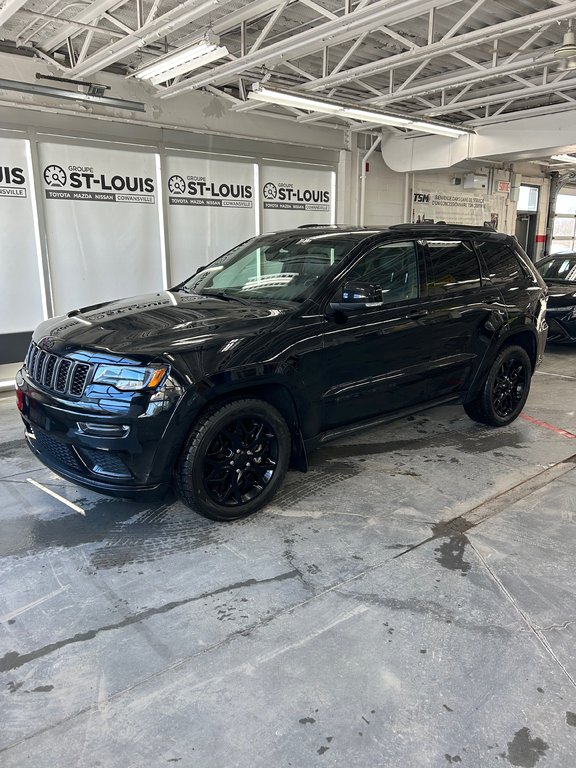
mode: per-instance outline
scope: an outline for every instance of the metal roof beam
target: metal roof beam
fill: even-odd
[[[71,69],[71,74],[75,77],[84,77],[99,71],[126,56],[193,21],[206,15],[216,7],[221,8],[232,0],[205,0],[199,4],[196,0],[187,0],[171,11],[166,13],[115,43],[105,47],[90,56],[81,64]]]
[[[208,85],[216,85],[224,83],[249,68],[265,65],[269,66],[293,57],[310,53],[321,49],[327,45],[334,46],[351,39],[383,23],[388,24],[402,23],[410,19],[421,15],[433,7],[452,5],[461,0],[377,0],[372,4],[356,10],[345,16],[319,25],[311,29],[271,45],[231,62],[213,68],[210,72],[191,77],[179,84],[165,88],[159,94],[160,98],[166,98],[190,90]],[[312,83],[305,88],[311,88]]]
[[[21,7],[25,4],[26,0],[5,0],[0,6],[0,25],[5,24],[13,15],[19,11]]]
[[[430,117],[434,117],[452,112],[509,101],[513,101],[524,98],[532,98],[537,95],[559,92],[559,91],[576,89],[576,76],[572,78],[534,87],[529,89],[525,88],[513,91],[507,90],[500,94],[486,95],[466,101],[434,107],[433,110],[424,110],[415,114]]]
[[[112,11],[125,4],[128,0],[97,0],[89,4],[86,9],[81,11],[72,20],[61,19],[64,24],[61,30],[38,46],[45,52],[50,52],[57,48],[65,42],[67,38],[73,36],[79,32],[78,24],[88,24],[93,21],[100,18],[109,11]]]
[[[380,106],[406,99],[413,96],[430,94],[445,89],[456,88],[463,85],[482,82],[505,76],[512,76],[533,69],[544,67],[554,61],[554,56],[552,52],[535,61],[533,55],[527,55],[521,60],[516,60],[510,64],[504,64],[493,67],[486,67],[481,70],[472,69],[447,77],[434,79],[430,78],[423,83],[406,90],[396,90],[393,94],[375,99],[370,99],[368,103]]]
[[[365,64],[317,80],[312,84],[303,85],[303,90],[319,91],[354,81],[359,77],[369,77],[400,66],[413,65],[426,58],[445,55],[504,36],[530,30],[547,23],[576,17],[576,3],[572,2],[567,6],[559,6],[519,17],[508,21],[489,26],[445,40],[423,46],[416,50],[394,55],[378,61]]]

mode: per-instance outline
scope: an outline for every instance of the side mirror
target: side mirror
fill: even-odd
[[[378,286],[370,283],[358,282],[348,282],[343,286],[342,293],[341,302],[348,304],[359,304],[382,303],[382,289]]]
[[[382,304],[382,289],[377,285],[371,283],[359,282],[347,282],[343,287],[340,295],[336,295],[330,305],[333,311],[347,312],[366,308],[375,305]]]

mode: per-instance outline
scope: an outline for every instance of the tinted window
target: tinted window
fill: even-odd
[[[361,282],[372,283],[382,290],[382,302],[391,303],[417,298],[419,294],[418,261],[414,242],[402,242],[400,243],[384,243],[377,246],[362,258],[346,278],[347,282]]]
[[[487,270],[487,274],[493,283],[501,283],[513,281],[521,279],[525,276],[520,264],[514,253],[507,244],[495,242],[477,242],[476,245],[480,252],[486,265]]]
[[[480,272],[478,260],[470,243],[463,241],[445,240],[427,241],[430,257],[432,272],[428,277],[428,289],[430,295],[440,295],[465,289],[476,288],[480,287]]]
[[[311,293],[316,282],[348,254],[356,244],[355,238],[340,238],[336,235],[316,235],[304,232],[299,236],[267,235],[253,239],[226,253],[198,272],[183,284],[184,289],[207,295],[223,291],[228,294],[240,296],[251,300],[270,299],[302,301]]]
[[[565,280],[571,282],[576,280],[576,256],[572,255],[569,256],[557,258],[538,265],[538,269],[543,277],[547,279]]]

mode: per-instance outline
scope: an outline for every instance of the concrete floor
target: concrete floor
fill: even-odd
[[[309,475],[291,474],[274,505],[246,521],[222,526],[202,519],[177,502],[151,505],[114,501],[72,486],[43,468],[25,448],[12,396],[0,399],[0,763],[3,768],[90,767],[154,768],[174,763],[184,768],[440,767],[458,763],[463,768],[506,766],[575,768],[576,757],[576,349],[550,349],[537,376],[523,418],[499,431],[471,423],[459,407],[446,407],[334,443],[315,454]],[[84,517],[26,481],[34,478],[85,509]]]

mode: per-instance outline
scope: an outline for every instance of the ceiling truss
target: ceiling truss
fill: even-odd
[[[103,70],[125,76],[211,31],[229,51],[227,57],[154,88],[157,99],[171,99],[198,89],[222,96],[233,109],[246,111],[263,106],[246,100],[252,84],[258,81],[285,91],[428,119],[439,118],[454,125],[477,126],[536,113],[547,114],[573,107],[576,100],[576,69],[559,72],[556,51],[571,20],[576,19],[576,0],[412,0],[181,0],[95,0],[89,3],[71,0],[3,0],[0,4],[0,36],[4,53],[33,55],[56,66],[66,77],[96,79]],[[305,122],[332,119],[299,109],[265,105],[270,114]]]

